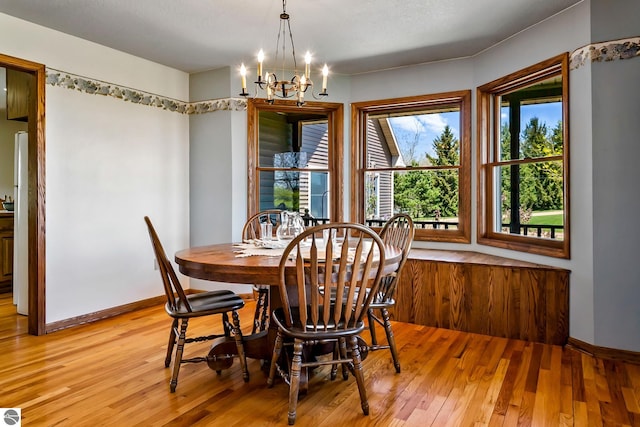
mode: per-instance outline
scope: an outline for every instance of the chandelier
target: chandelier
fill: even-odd
[[[278,63],[280,48],[282,52],[282,75],[285,71],[285,58],[287,33],[290,41],[293,59],[294,75],[288,80],[280,80],[274,72],[267,71],[263,76],[264,53],[262,48],[258,54],[255,87],[254,98],[259,90],[266,91],[266,101],[272,104],[275,97],[284,99],[295,98],[298,106],[303,106],[305,94],[308,90],[315,99],[328,95],[327,88],[328,67],[325,63],[322,72],[322,91],[317,95],[313,93],[313,82],[310,77],[311,55],[308,51],[304,57],[305,61],[304,75],[298,74],[294,43],[289,20],[290,16],[286,11],[286,0],[282,0],[282,12],[280,16],[280,26],[277,41],[275,62]],[[249,97],[246,83],[247,69],[243,62],[240,69],[242,87],[242,91],[239,95],[245,97]]]

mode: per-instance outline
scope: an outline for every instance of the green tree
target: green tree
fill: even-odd
[[[501,210],[503,217],[503,219],[509,222],[509,218],[503,216],[507,215],[511,207],[511,191],[510,168],[506,167],[502,167],[500,172],[501,174]],[[511,141],[510,132],[508,123],[502,123],[500,135],[500,148],[501,152],[500,159],[507,160],[511,158],[511,146],[510,148]]]
[[[435,199],[430,201],[440,212],[444,216],[457,216],[458,212],[458,169],[439,169],[433,173],[432,184],[435,194]],[[447,124],[440,136],[435,139],[432,144],[435,156],[431,156],[427,152],[426,156],[432,165],[437,166],[450,166],[459,165],[459,141],[453,134],[451,129]]]
[[[520,166],[521,187],[520,198],[521,207],[535,211],[542,210],[562,209],[562,171],[559,163],[543,161]],[[562,153],[562,131],[560,122],[550,133],[547,129],[546,124],[540,122],[537,117],[533,117],[525,127],[521,136],[523,157],[528,158],[544,158]]]

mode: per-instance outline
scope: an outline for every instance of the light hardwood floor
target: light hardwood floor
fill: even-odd
[[[308,394],[299,400],[296,426],[562,426],[640,426],[640,365],[597,359],[560,346],[545,345],[395,322],[394,326],[403,373],[395,374],[388,351],[371,352],[363,365],[371,410],[369,416],[362,415],[355,379],[330,381],[328,368],[317,370],[311,381]],[[8,293],[0,296],[0,407],[21,407],[24,426],[263,426],[287,424],[287,386],[280,380],[269,390],[259,361],[249,360],[250,382],[244,384],[238,362],[219,376],[204,364],[189,364],[182,367],[176,394],[169,393],[170,369],[163,368],[170,321],[160,306],[38,337],[27,335],[26,318],[16,315]],[[244,331],[250,330],[253,303],[240,312]],[[189,328],[202,331],[211,327],[207,320],[195,319]],[[188,354],[206,354],[207,343],[192,344]],[[214,329],[220,329],[217,320]]]

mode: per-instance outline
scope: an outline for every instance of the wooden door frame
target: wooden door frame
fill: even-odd
[[[28,333],[34,335],[42,335],[46,333],[45,308],[45,275],[46,271],[45,256],[45,129],[45,65],[5,55],[0,54],[0,66],[28,73],[35,77],[31,81],[29,93],[28,146],[28,265],[29,274],[28,293]]]

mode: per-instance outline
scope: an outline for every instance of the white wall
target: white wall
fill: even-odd
[[[186,115],[103,96],[46,85],[46,319],[49,323],[163,294],[158,271],[154,271],[153,254],[142,216],[149,214],[169,254],[189,245],[188,119]],[[5,15],[0,13],[0,53],[44,64],[48,67],[117,85],[181,100],[188,100],[188,74]]]
[[[190,185],[191,225],[190,234],[192,246],[238,241],[246,217],[247,181],[246,168],[247,149],[246,128],[246,111],[217,111],[212,113],[196,114],[190,116]],[[190,77],[190,100],[195,101],[230,97],[235,91],[240,92],[240,88],[235,86],[230,68],[225,68],[194,74]],[[191,279],[191,288],[203,290],[229,288],[228,284]],[[235,286],[233,290],[240,293],[251,293],[251,286]]]
[[[593,178],[594,302],[595,341],[601,346],[640,351],[640,274],[637,267],[640,256],[640,228],[635,224],[640,208],[640,192],[638,186],[640,171],[637,160],[640,155],[640,87],[637,82],[640,75],[640,58],[606,62],[595,62],[590,65],[591,81]],[[620,0],[613,2],[602,0],[591,0],[591,19],[592,41],[601,42],[627,37],[640,37],[640,3],[636,0]]]

